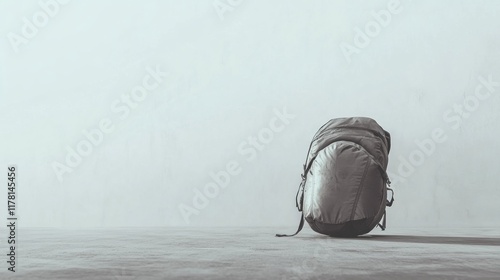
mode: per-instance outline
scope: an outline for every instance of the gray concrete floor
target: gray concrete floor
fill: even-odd
[[[377,228],[369,235],[352,239],[331,238],[317,234],[307,228],[295,238],[275,238],[274,233],[293,233],[295,228],[251,228],[171,229],[160,229],[70,230],[44,229],[20,229],[16,273],[5,272],[7,265],[4,260],[0,279],[500,279],[500,231],[496,229],[389,229],[383,233]],[[2,251],[6,251],[6,245],[2,245]]]

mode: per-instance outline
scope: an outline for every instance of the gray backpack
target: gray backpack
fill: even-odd
[[[313,230],[321,234],[338,237],[353,237],[365,234],[369,232],[378,225],[384,231],[386,226],[385,206],[391,206],[394,200],[393,191],[387,186],[391,184],[386,172],[391,144],[390,134],[379,126],[373,119],[361,117],[333,119],[321,127],[314,136],[310,145],[296,199],[296,206],[302,213],[301,221],[297,232],[292,235],[285,235],[277,234],[276,237],[294,236],[301,232],[305,219]],[[392,191],[391,200],[387,200],[387,190]]]

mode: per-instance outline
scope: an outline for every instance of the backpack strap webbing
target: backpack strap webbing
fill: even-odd
[[[304,215],[302,212],[301,218],[298,229],[297,229],[296,233],[292,234],[294,235],[277,234],[276,233],[276,237],[292,237],[296,235],[303,229],[304,223]]]

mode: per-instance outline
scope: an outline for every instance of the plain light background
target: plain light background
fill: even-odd
[[[212,226],[295,226],[299,218],[294,200],[308,146],[315,131],[330,118],[353,116],[370,116],[391,133],[393,142],[389,170],[393,177],[396,201],[388,214],[389,227],[491,227],[500,225],[499,152],[498,145],[499,129],[500,87],[464,118],[457,130],[443,116],[475,92],[480,76],[500,82],[500,2],[493,1],[400,1],[402,12],[392,15],[390,22],[348,61],[340,48],[342,43],[353,45],[356,27],[362,30],[374,19],[372,13],[385,9],[390,1],[243,1],[219,17],[212,1],[71,1],[60,9],[37,34],[15,52],[8,38],[9,33],[21,34],[24,16],[30,20],[41,9],[37,1],[0,1],[0,163],[2,182],[6,182],[6,166],[13,163],[19,167],[18,208],[21,226],[27,227]],[[51,165],[56,161],[64,164],[67,146],[74,147],[85,138],[81,131],[97,128],[99,121],[107,116],[115,122],[115,129],[60,183]],[[210,172],[219,172],[232,160],[239,162],[242,171],[187,224],[179,211],[179,204],[191,205],[195,192],[211,181]],[[111,103],[141,83],[148,67],[157,67],[170,74],[126,119],[121,120],[111,110]],[[250,162],[238,152],[238,146],[267,127],[276,110],[284,109],[296,117]],[[400,164],[419,148],[415,142],[428,138],[436,128],[442,128],[447,138],[409,177],[398,178]],[[6,184],[1,190],[0,209],[6,209]],[[5,220],[6,211],[0,211],[0,218]]]

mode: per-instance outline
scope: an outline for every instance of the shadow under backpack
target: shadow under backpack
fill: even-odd
[[[386,172],[391,144],[390,134],[381,127],[375,120],[363,117],[332,119],[320,128],[314,136],[310,145],[296,199],[296,206],[302,215],[298,230],[294,235],[277,234],[276,237],[288,237],[297,235],[302,229],[305,220],[315,232],[336,237],[353,237],[365,234],[369,232],[378,225],[384,231],[386,226],[386,206],[392,206],[394,199],[394,192],[389,188],[390,181]],[[387,200],[387,190],[392,191],[391,200]]]

